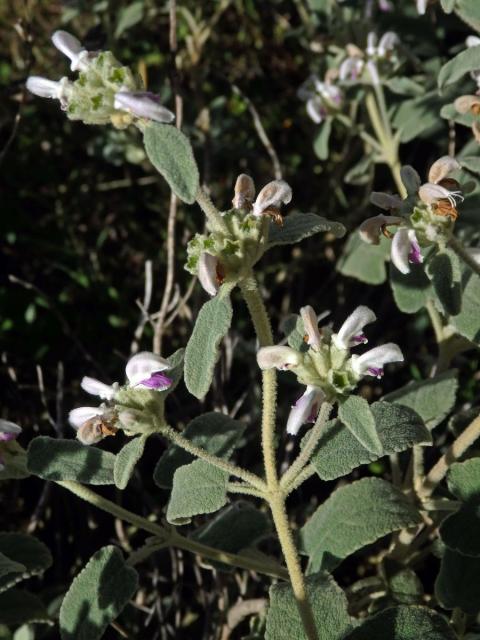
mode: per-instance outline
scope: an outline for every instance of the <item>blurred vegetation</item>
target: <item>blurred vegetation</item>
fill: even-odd
[[[70,408],[86,401],[78,386],[82,375],[95,375],[106,381],[121,379],[141,315],[146,260],[153,262],[152,314],[160,307],[166,272],[166,228],[170,195],[167,187],[145,159],[137,130],[89,127],[68,121],[53,102],[26,95],[23,84],[30,73],[57,79],[68,72],[67,64],[48,39],[55,29],[64,28],[76,34],[89,50],[111,48],[119,59],[138,68],[151,90],[161,93],[167,106],[172,107],[168,3],[151,0],[50,1],[40,0],[3,0],[0,4],[0,153],[2,264],[0,284],[1,416],[23,425],[22,445],[34,434],[69,433],[66,416]],[[293,207],[342,221],[350,231],[371,212],[368,197],[371,190],[395,190],[387,169],[379,165],[359,184],[346,184],[344,175],[363,156],[362,142],[339,125],[332,132],[329,159],[320,161],[313,148],[316,131],[296,93],[310,73],[326,71],[326,48],[333,43],[364,42],[367,31],[395,29],[412,56],[412,65],[434,65],[461,49],[470,29],[455,16],[437,11],[419,19],[413,0],[398,0],[393,12],[381,12],[375,2],[344,2],[341,7],[317,0],[182,0],[178,2],[179,85],[184,104],[184,131],[191,137],[203,178],[218,206],[228,209],[236,176],[242,171],[254,176],[258,188],[273,178],[272,160],[259,137],[249,105],[250,100],[280,160],[283,176],[293,187]],[[372,287],[335,274],[335,263],[344,243],[319,235],[297,247],[276,249],[264,262],[264,286],[277,331],[280,318],[309,302],[336,322],[361,302],[374,308],[381,321],[374,330],[385,342],[393,338],[402,345],[408,365],[395,381],[386,379],[383,390],[399,387],[409,376],[424,377],[436,349],[426,315],[405,316],[396,309],[388,284]],[[257,576],[230,575],[200,570],[196,559],[165,550],[146,565],[137,608],[128,608],[119,621],[131,638],[235,638],[248,637],[248,623],[242,622],[231,635],[221,635],[226,613],[238,598],[265,598],[266,586]],[[115,538],[128,546],[127,533],[119,524],[114,532],[109,519],[52,487],[32,480],[2,487],[1,529],[33,529],[51,548],[56,561],[42,582],[44,600],[53,603],[64,591],[72,575],[99,546]],[[229,337],[214,388],[204,408],[226,408],[255,422],[258,408],[252,334],[238,297],[239,319]],[[182,205],[179,209],[176,233],[175,280],[180,298],[190,291],[189,299],[165,330],[163,351],[167,355],[184,344],[205,294],[183,268],[188,239],[204,225],[200,209]],[[402,163],[412,163],[423,176],[433,160],[447,152],[450,125],[439,117],[436,125],[401,146]],[[149,450],[129,490],[120,497],[134,509],[159,513],[167,498],[151,482],[151,472],[162,446],[158,441],[158,452]],[[199,411],[200,404],[180,389],[170,402],[170,417],[173,423],[185,423]],[[469,402],[478,392],[478,356],[473,356],[462,370],[462,399]],[[321,497],[311,480],[296,499],[312,509]],[[286,413],[296,393],[295,386],[282,379],[281,407]],[[147,323],[138,347],[150,350],[153,331]],[[341,568],[339,579],[348,585],[355,576],[348,561]],[[459,149],[470,139],[468,129],[456,131]],[[383,392],[373,383],[368,393],[377,397]],[[49,630],[38,631],[35,637],[54,638]],[[257,435],[252,428],[246,437],[255,443]],[[384,473],[379,462],[370,472]],[[105,638],[120,637],[111,628]],[[257,449],[244,447],[243,457]]]

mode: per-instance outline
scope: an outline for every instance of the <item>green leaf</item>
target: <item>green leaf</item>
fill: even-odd
[[[181,379],[182,379],[184,363],[185,353],[185,348],[180,348],[167,358],[169,364],[168,375],[172,382],[170,386],[166,390],[162,392],[166,396],[172,393],[178,385]]]
[[[190,464],[180,467],[174,474],[172,490],[166,516],[168,522],[172,524],[187,524],[193,516],[201,514],[211,513],[216,511],[227,503],[227,487],[229,474],[203,460],[198,459]]]
[[[317,135],[315,137],[313,145],[313,148],[316,155],[320,160],[327,160],[329,153],[329,143],[332,126],[333,118],[327,118],[324,122],[320,124]]]
[[[62,640],[97,640],[102,637],[107,627],[121,612],[137,590],[138,578],[137,572],[126,564],[120,550],[113,546],[106,546],[97,551],[78,575],[74,579],[61,605],[59,622]]]
[[[9,558],[2,553],[0,553],[0,578],[3,578],[5,576],[19,573],[23,573],[26,571],[26,567],[22,564],[14,561]]]
[[[115,457],[114,470],[113,472],[115,485],[120,489],[125,489],[134,471],[136,465],[142,456],[147,438],[149,436],[139,436],[131,439],[120,451]]]
[[[406,77],[393,77],[386,81],[385,85],[389,90],[398,95],[415,97],[414,96],[422,96],[425,92],[424,87],[410,78]]]
[[[459,17],[463,20],[470,26],[478,32],[480,32],[480,6],[477,0],[457,0],[456,2],[455,11]]]
[[[0,592],[4,591],[22,580],[42,573],[52,565],[52,557],[48,548],[41,542],[35,538],[26,534],[14,533],[6,533],[2,532],[0,535],[0,554],[16,565],[17,567],[0,576]],[[19,572],[18,565],[24,568]]]
[[[466,504],[461,507],[459,511],[448,516],[442,523],[440,529],[440,536],[445,545],[451,550],[472,557],[480,557],[480,504]]]
[[[356,164],[351,167],[345,175],[343,179],[345,183],[360,186],[367,184],[371,180],[372,172],[374,169],[374,156],[368,154],[361,156]]]
[[[452,250],[445,248],[434,255],[427,265],[427,272],[432,281],[434,291],[436,295],[435,303],[440,312],[446,315],[455,315],[459,313],[462,305],[461,270],[459,258]]]
[[[401,529],[414,526],[422,522],[420,513],[397,488],[385,481],[377,478],[365,478],[338,489],[321,505],[317,509],[301,530],[301,544],[303,552],[309,556],[313,569],[321,563],[324,553],[341,560],[354,552],[388,534]]]
[[[480,157],[474,156],[466,156],[458,160],[462,167],[475,174],[480,175]]]
[[[289,346],[297,351],[306,352],[309,348],[304,339],[306,332],[302,318],[296,314],[290,314],[281,322],[281,329],[285,335]]]
[[[145,127],[144,138],[145,150],[150,160],[154,166],[165,179],[174,193],[182,200],[191,205],[195,200],[199,185],[199,173],[190,142],[186,136],[174,126],[170,125],[151,122]]]
[[[230,327],[232,319],[232,307],[229,295],[222,296],[221,292],[211,300],[205,303],[199,313],[193,331],[186,348],[185,357],[185,383],[190,393],[199,399],[203,399],[209,390],[213,378],[214,368],[219,356],[219,345]]]
[[[480,277],[472,272],[467,266],[463,269],[462,282],[463,286],[462,307],[461,312],[457,315],[450,317],[450,323],[460,334],[480,346],[480,314],[478,311],[478,302],[480,299]]]
[[[344,593],[334,581],[332,577],[326,574],[317,574],[306,579],[306,586],[316,625],[321,640],[341,640],[346,632],[352,627],[351,620],[347,610],[347,600]],[[306,636],[301,620],[291,586],[285,583],[275,585],[270,588],[270,603],[267,615],[265,640],[306,640]]]
[[[247,502],[240,500],[228,506],[212,520],[202,527],[194,531],[191,537],[197,541],[228,553],[238,553],[244,549],[252,547],[271,532],[271,522],[265,513],[257,509]],[[221,563],[215,563],[216,567],[225,570],[232,570],[228,566]]]
[[[431,437],[422,420],[416,412],[407,407],[381,401],[371,404],[371,410],[375,419],[377,433],[382,445],[382,452],[378,455],[373,453],[363,446],[358,440],[338,419],[330,421],[325,427],[321,438],[311,461],[319,476],[324,480],[332,480],[347,474],[360,465],[371,463],[383,456],[403,451],[415,445],[431,444]]]
[[[389,592],[396,602],[403,604],[416,604],[421,602],[424,593],[422,583],[413,570],[408,568],[403,568],[392,575],[388,581]]]
[[[368,619],[359,627],[345,636],[345,640],[452,640],[456,640],[456,635],[450,627],[445,618],[431,609],[420,606],[401,606],[387,609]]]
[[[344,248],[342,255],[337,263],[337,270],[343,275],[353,277],[368,284],[382,284],[386,279],[386,268],[385,263],[390,251],[390,241],[382,237],[378,246],[368,244],[363,241],[358,234],[358,232],[354,232],[350,236]]]
[[[324,218],[313,213],[292,213],[284,218],[282,227],[271,222],[269,230],[268,248],[279,245],[294,244],[315,234],[322,232],[327,232],[331,233],[337,237],[342,237],[345,233],[345,228],[341,223]]]
[[[4,467],[0,472],[0,480],[19,479],[23,479],[29,476],[30,474],[27,469],[27,456],[25,450],[15,441],[9,441],[8,447],[4,447],[2,451],[2,455]]]
[[[390,283],[392,290],[394,299],[399,309],[405,313],[416,313],[426,305],[428,299],[432,297],[433,293],[431,283],[425,272],[424,265],[411,265],[410,273],[403,274],[395,268],[393,264],[390,264]]]
[[[383,400],[404,406],[409,407],[418,413],[425,423],[427,427],[431,430],[443,421],[454,406],[458,387],[457,374],[456,370],[449,370],[439,375],[434,378],[417,382],[412,382],[401,388],[384,396]]]
[[[57,439],[45,436],[40,436],[31,441],[27,452],[28,458],[28,471],[46,480],[72,480],[93,485],[114,484],[113,474],[115,461],[115,455],[92,446],[86,446],[75,440]]]
[[[8,626],[15,626],[30,623],[45,623],[53,626],[54,622],[48,613],[46,608],[42,601],[35,595],[27,591],[18,589],[11,589],[4,593],[0,594],[0,624],[4,624]]]
[[[144,5],[143,0],[139,0],[121,9],[118,13],[117,23],[114,34],[114,38],[117,39],[126,31],[141,21],[143,17]]]
[[[403,100],[400,106],[396,112],[393,119],[393,125],[395,129],[400,131],[400,141],[406,143],[418,138],[426,138],[432,135],[443,126],[437,115],[446,99],[442,99],[438,96],[437,91],[431,91],[421,96],[408,100]]]
[[[455,463],[450,466],[447,477],[448,486],[451,492],[460,500],[465,502],[480,501],[480,458],[473,458],[463,462]]]
[[[219,412],[209,412],[193,419],[181,434],[195,445],[204,449],[209,453],[224,458],[229,458],[244,432],[246,425]],[[180,467],[190,463],[196,458],[177,445],[171,445],[158,461],[154,471],[154,481],[160,487],[169,489],[172,487],[174,473]]]
[[[443,554],[440,570],[435,585],[435,594],[441,606],[447,609],[453,609],[457,607],[469,614],[476,614],[480,609],[480,558],[474,558],[462,555],[447,548]]]
[[[338,411],[340,420],[344,423],[358,441],[369,451],[379,456],[383,454],[383,447],[381,442],[377,433],[375,419],[367,401],[359,396],[352,395],[340,402]]]
[[[441,90],[448,85],[455,83],[464,75],[480,68],[480,46],[474,46],[466,49],[447,62],[440,70],[437,81],[439,90]]]

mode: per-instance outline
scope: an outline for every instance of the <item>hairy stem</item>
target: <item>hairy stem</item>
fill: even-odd
[[[262,442],[266,478],[268,490],[266,497],[271,510],[273,519],[288,571],[293,591],[299,612],[308,640],[318,640],[318,636],[312,610],[309,602],[299,557],[288,522],[285,505],[285,495],[280,487],[276,465],[275,438],[276,406],[276,373],[273,369],[262,372],[263,380]],[[243,281],[240,285],[253,322],[260,346],[271,346],[273,342],[271,326],[263,301],[259,293],[256,281],[251,277]]]
[[[225,552],[186,538],[174,530],[168,530],[161,526],[120,506],[113,502],[97,494],[87,487],[79,483],[71,481],[56,481],[56,483],[92,505],[116,517],[156,536],[168,546],[173,546],[202,556],[208,559],[244,569],[261,573],[284,580],[288,580],[288,573],[283,567],[273,561],[269,562]]]
[[[299,557],[289,525],[285,507],[285,498],[282,492],[280,491],[275,494],[272,494],[269,501],[273,519],[289,574],[293,592],[296,600],[297,605],[308,640],[318,640],[318,635],[312,610],[309,602]]]
[[[441,457],[427,475],[422,485],[419,489],[418,494],[422,499],[428,498],[446,475],[450,466],[459,459],[480,436],[480,416],[477,416],[463,432],[458,437],[448,449],[445,454]]]
[[[324,427],[328,420],[333,407],[329,402],[323,402],[315,423],[303,448],[295,460],[282,478],[280,485],[285,491],[289,492],[290,487],[295,481],[297,477],[302,471],[309,461],[314,452],[322,433]]]
[[[180,447],[198,458],[206,461],[212,465],[225,471],[231,475],[245,481],[248,485],[253,487],[262,493],[267,490],[267,486],[263,480],[256,475],[224,459],[211,454],[203,448],[197,446],[174,429],[168,425],[162,425],[159,429],[159,433],[163,435]]]
[[[217,208],[214,205],[212,201],[203,188],[199,186],[196,196],[196,200],[200,207],[207,217],[213,229],[227,233],[229,232],[226,224]]]
[[[480,276],[480,264],[476,262],[472,256],[462,242],[452,235],[449,240],[449,245],[455,252],[464,263],[475,273]]]

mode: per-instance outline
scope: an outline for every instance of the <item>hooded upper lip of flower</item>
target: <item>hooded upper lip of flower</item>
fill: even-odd
[[[360,305],[349,315],[341,327],[337,334],[332,334],[332,341],[338,349],[348,349],[359,344],[363,344],[367,343],[367,339],[363,332],[363,328],[376,320],[376,316],[373,311],[364,305]]]
[[[352,369],[358,376],[371,375],[381,379],[383,373],[384,364],[405,361],[399,346],[393,343],[388,343],[374,348],[361,355],[352,355],[351,361],[352,365]]]
[[[220,283],[218,275],[218,258],[204,251],[199,256],[197,275],[200,283],[206,292],[211,296],[215,296],[219,289]]]
[[[170,368],[169,362],[160,356],[150,352],[141,352],[131,357],[126,366],[126,375],[132,387],[141,387],[155,389],[161,391],[166,389],[172,384],[172,380],[162,372]]]
[[[16,424],[8,420],[0,419],[0,442],[7,442],[16,439],[22,431],[22,428]]]
[[[286,430],[289,435],[297,435],[301,426],[307,422],[313,422],[315,421],[321,405],[325,399],[325,395],[322,390],[314,386],[308,385],[305,391],[292,407],[287,422]]]
[[[270,182],[261,189],[253,205],[253,215],[258,216],[274,211],[274,212],[278,212],[282,204],[289,204],[292,198],[292,189],[284,180],[275,180]]]
[[[392,262],[401,273],[406,274],[410,273],[410,264],[419,264],[423,262],[423,258],[417,238],[414,230],[403,227],[398,230],[393,237],[391,249],[391,258]]]
[[[89,61],[92,57],[96,57],[97,54],[92,52],[90,53],[82,46],[80,41],[74,35],[62,30],[58,30],[53,33],[52,37],[52,41],[55,47],[71,60],[71,70],[76,71],[78,70],[83,71],[88,67]]]
[[[160,104],[160,97],[153,93],[148,91],[138,91],[134,92],[125,90],[115,93],[114,108],[128,112],[140,118],[145,118],[162,123],[170,123],[175,119],[175,115],[169,110]]]

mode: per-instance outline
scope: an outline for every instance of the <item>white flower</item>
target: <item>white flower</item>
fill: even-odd
[[[100,407],[83,406],[74,409],[70,411],[68,416],[68,420],[71,426],[76,429],[80,428],[85,422],[93,418],[97,417],[101,417],[104,408]]]
[[[257,362],[260,368],[263,370],[274,368],[281,370],[288,370],[298,365],[301,361],[301,356],[298,352],[291,348],[286,346],[269,346],[269,347],[261,347],[257,353]]]
[[[175,119],[175,115],[169,110],[160,104],[160,97],[151,92],[143,91],[132,92],[128,91],[120,91],[115,94],[114,107],[116,109],[126,111],[139,118],[145,118],[162,123],[170,123]]]
[[[428,174],[428,182],[420,186],[418,193],[421,200],[426,204],[433,204],[440,200],[444,199],[448,200],[451,206],[455,208],[457,200],[461,201],[465,200],[462,194],[459,190],[451,190],[441,183],[446,180],[452,172],[461,168],[457,160],[450,156],[443,156],[433,163]]]
[[[301,426],[307,422],[315,422],[321,405],[325,399],[325,395],[322,390],[314,386],[307,386],[304,393],[292,407],[289,416],[286,429],[288,434],[296,436]]]
[[[364,60],[360,57],[355,56],[351,56],[346,58],[341,64],[339,68],[339,79],[342,81],[357,81],[361,75],[365,65]]]
[[[367,339],[363,332],[363,328],[376,320],[376,316],[372,310],[365,306],[361,305],[349,316],[343,324],[338,333],[332,335],[332,340],[336,347],[340,349],[348,349],[359,344],[367,343]]]
[[[117,390],[116,385],[108,385],[102,382],[97,379],[86,376],[84,376],[81,381],[80,385],[83,390],[92,395],[98,396],[102,399],[107,400],[111,400],[114,396]]]
[[[391,258],[393,265],[402,273],[407,275],[410,271],[410,264],[419,264],[423,262],[423,258],[414,229],[400,228],[395,234],[392,242],[391,251]]]
[[[315,124],[320,124],[325,118],[328,115],[328,111],[322,101],[317,95],[308,99],[306,105],[306,109],[307,113],[311,119]]]
[[[357,376],[370,375],[378,378],[382,377],[384,372],[383,368],[385,364],[397,362],[403,362],[404,358],[400,348],[395,343],[387,343],[387,344],[374,348],[359,356],[353,355],[351,359],[352,369]]]
[[[53,33],[52,37],[52,41],[55,47],[62,52],[65,56],[69,58],[71,62],[71,71],[83,71],[87,68],[92,57],[96,57],[96,53],[90,53],[84,48],[76,37],[65,31],[60,30]]]
[[[300,309],[300,313],[304,326],[307,336],[307,344],[315,349],[317,347],[321,344],[321,336],[320,332],[318,328],[318,322],[316,313],[312,307],[308,305]]]
[[[197,275],[200,283],[206,292],[211,296],[215,296],[219,288],[219,282],[217,273],[218,263],[218,258],[204,251],[199,256]]]
[[[363,241],[369,244],[378,245],[380,241],[380,234],[386,234],[386,228],[390,225],[398,225],[402,223],[403,219],[397,216],[386,216],[381,214],[370,218],[369,218],[362,223],[359,228],[359,235]],[[390,194],[377,194],[383,196],[387,196]]]
[[[274,180],[263,187],[253,205],[253,214],[256,216],[260,216],[269,209],[279,209],[282,204],[288,204],[292,198],[292,189],[284,180]]]
[[[416,0],[417,11],[420,15],[424,15],[426,12],[427,4],[428,0]]]
[[[126,366],[126,375],[132,387],[142,387],[161,391],[166,389],[172,384],[172,380],[162,372],[170,367],[168,361],[161,357],[151,352],[141,352],[131,357]]]
[[[22,428],[16,424],[8,420],[0,419],[0,442],[7,442],[16,439],[22,431]]]
[[[367,43],[366,54],[370,57],[374,57],[385,58],[392,52],[399,43],[399,39],[396,33],[388,30],[380,39],[377,46],[377,37],[374,32],[370,32],[367,37]]]
[[[34,95],[44,98],[57,99],[60,101],[62,109],[66,109],[71,91],[72,84],[66,76],[57,81],[50,80],[46,78],[38,76],[30,76],[26,82],[26,88]]]

